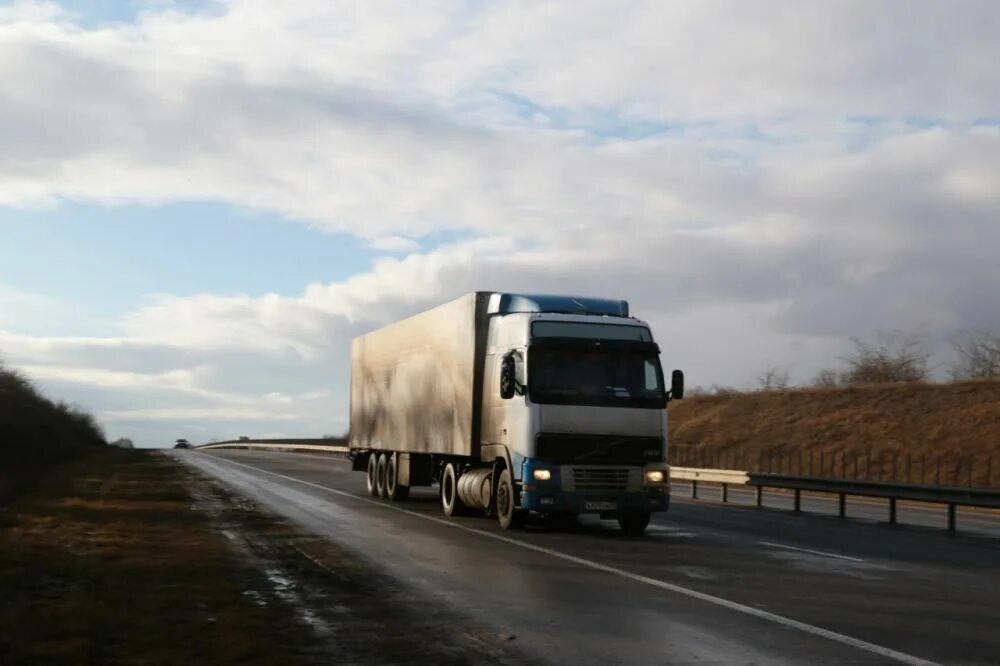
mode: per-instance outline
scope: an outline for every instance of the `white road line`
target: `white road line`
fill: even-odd
[[[209,456],[215,459],[338,495],[357,501],[366,503],[449,527],[472,533],[529,550],[541,553],[579,565],[689,597],[810,634],[818,636],[912,666],[940,666],[935,662],[931,661],[773,613],[664,581],[645,576],[512,538],[459,524],[451,521],[423,514],[377,500],[358,496],[347,492],[215,456]]]
[[[763,541],[757,541],[758,544],[766,546],[791,550],[832,558],[858,562],[863,562],[866,560],[859,558],[826,552],[792,546],[773,542]]]

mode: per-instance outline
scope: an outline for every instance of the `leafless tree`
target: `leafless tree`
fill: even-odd
[[[951,343],[959,359],[950,367],[950,373],[953,379],[987,379],[1000,377],[1000,331],[978,330],[962,332]]]
[[[817,374],[813,381],[813,385],[817,387],[825,387],[829,388],[838,386],[840,382],[840,375],[837,371],[830,369],[821,369]]]
[[[789,382],[789,371],[785,368],[781,366],[770,366],[757,378],[757,383],[761,391],[766,391],[783,390],[787,389]]]
[[[924,349],[920,336],[893,331],[894,332],[878,332],[875,342],[853,338],[854,352],[843,359],[847,364],[847,368],[841,376],[844,384],[867,384],[923,381],[927,379],[928,373],[927,362],[930,356]]]

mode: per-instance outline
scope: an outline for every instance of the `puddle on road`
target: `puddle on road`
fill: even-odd
[[[657,534],[663,534],[671,537],[684,538],[692,538],[698,536],[696,533],[673,527],[657,525],[651,525],[647,528],[647,532]]]
[[[793,568],[813,573],[836,574],[867,580],[880,580],[886,578],[889,573],[895,570],[890,567],[867,562],[842,559],[811,553],[764,549],[766,554],[785,563]]]
[[[284,570],[272,566],[268,566],[263,569],[266,576],[272,587],[272,592],[290,607],[291,607],[302,622],[311,627],[320,635],[326,635],[332,632],[332,627],[311,610],[301,597],[296,590],[296,585],[293,580]]]
[[[260,593],[255,590],[250,589],[242,592],[243,596],[247,597],[249,599],[257,606],[263,608],[267,607],[267,602]]]
[[[681,566],[677,567],[670,567],[671,570],[691,579],[700,580],[716,580],[720,578],[708,569],[703,567],[689,566]]]

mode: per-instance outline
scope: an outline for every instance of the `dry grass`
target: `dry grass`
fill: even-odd
[[[867,478],[881,478],[953,484],[1000,485],[1000,380],[935,384],[916,383],[775,391],[689,398],[671,405],[671,438],[674,464],[706,464],[776,472],[775,466],[786,465],[784,471],[809,473],[811,459],[813,472]],[[944,466],[938,477],[938,460]],[[871,469],[865,469],[870,455]]]
[[[83,461],[68,464],[0,515],[0,659],[3,664],[85,663],[173,664],[188,663],[298,663],[299,646],[308,638],[301,627],[293,623],[282,609],[255,605],[243,592],[259,584],[260,573],[239,565],[223,537],[215,532],[204,514],[194,510],[180,466],[148,452],[105,450]]]

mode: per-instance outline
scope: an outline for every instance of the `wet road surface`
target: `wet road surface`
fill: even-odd
[[[395,504],[370,498],[364,491],[364,474],[350,472],[346,461],[325,456],[234,450],[174,454],[271,510],[337,542],[392,576],[399,584],[446,603],[502,634],[516,637],[520,648],[550,663],[722,664],[1000,664],[1000,539],[965,532],[953,537],[942,529],[896,526],[674,498],[670,513],[657,515],[645,537],[626,537],[615,523],[587,517],[570,527],[541,526],[506,533],[492,520],[475,517],[447,519],[439,511],[435,489],[414,489],[410,502]]]

